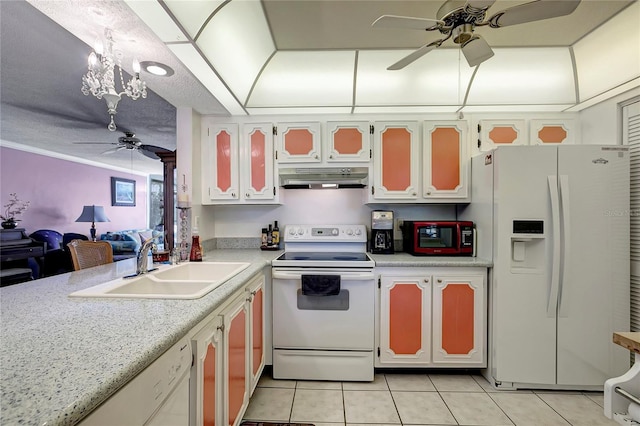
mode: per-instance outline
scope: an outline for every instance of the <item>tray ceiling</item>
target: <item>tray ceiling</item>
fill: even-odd
[[[419,31],[372,28],[371,23],[381,14],[390,14],[434,18],[442,1],[295,0],[165,1],[31,0],[24,2],[2,2],[2,140],[21,143],[130,168],[131,158],[104,158],[102,146],[74,145],[72,141],[97,140],[110,142],[120,136],[100,128],[108,122],[103,102],[80,94],[80,79],[86,68],[86,57],[95,39],[108,27],[126,55],[167,64],[177,71],[170,79],[142,74],[152,92],[148,100],[122,101],[115,121],[123,128],[135,131],[144,143],[175,149],[175,107],[190,107],[202,115],[357,112],[421,112],[454,111],[462,103],[472,72],[454,45],[435,50],[401,71],[386,71],[387,66],[436,36]],[[487,108],[514,103],[522,110],[521,100],[513,99],[535,80],[539,85],[544,69],[552,70],[557,79],[544,89],[535,86],[534,103],[552,104],[556,111],[576,103],[578,96],[569,46],[577,46],[611,18],[632,12],[637,15],[638,5],[632,0],[583,0],[573,15],[500,29],[477,28],[497,53],[495,57],[480,66],[469,94],[469,102]],[[521,78],[504,80],[509,83],[503,90],[491,92],[498,70],[513,63]],[[133,157],[140,171],[160,170],[157,164]],[[489,14],[524,1],[497,0]],[[640,74],[633,51],[629,57],[631,78]],[[586,46],[579,60],[592,67]],[[531,49],[533,56],[522,55],[523,49]]]

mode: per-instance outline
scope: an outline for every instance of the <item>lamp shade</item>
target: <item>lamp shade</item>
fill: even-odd
[[[84,206],[82,212],[80,216],[75,222],[107,222],[111,221],[107,218],[103,206],[98,206],[92,205],[90,206]]]
[[[100,206],[90,205],[92,206],[84,206],[82,212],[80,216],[75,222],[91,222],[92,224],[90,231],[91,239],[96,242],[96,233],[95,222],[108,222],[110,221],[107,217],[104,211],[104,207]]]

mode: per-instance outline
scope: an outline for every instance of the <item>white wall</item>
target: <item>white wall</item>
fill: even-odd
[[[388,205],[382,204],[364,205],[362,201],[365,189],[331,189],[325,190],[303,189],[281,189],[284,204],[279,206],[242,206],[228,205],[202,206],[201,215],[211,224],[215,216],[214,231],[215,237],[260,237],[261,229],[276,219],[282,232],[285,225],[306,224],[366,224],[369,228],[371,221],[371,211],[377,209],[393,210],[396,218],[404,220],[417,219],[427,220],[434,219],[454,219],[456,212],[455,205]],[[400,239],[400,233],[396,231],[395,238]]]
[[[640,96],[640,87],[634,89],[609,99],[605,101],[583,110],[579,114],[581,127],[582,143],[587,144],[620,144],[622,139],[621,130],[621,111],[620,104],[633,98]]]

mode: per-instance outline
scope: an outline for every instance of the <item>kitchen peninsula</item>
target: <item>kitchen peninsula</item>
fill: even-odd
[[[220,250],[209,253],[205,259],[209,261],[235,261],[252,262],[249,267],[202,298],[193,300],[145,299],[68,298],[69,293],[131,274],[135,271],[135,258],[111,264],[2,288],[0,292],[1,327],[0,336],[0,392],[2,403],[2,424],[59,425],[75,424],[143,370],[238,290],[252,277],[263,270],[278,253],[255,250]]]

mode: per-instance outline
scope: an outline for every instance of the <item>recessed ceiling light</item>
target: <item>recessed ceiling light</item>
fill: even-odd
[[[174,74],[174,70],[170,67],[164,64],[156,62],[150,61],[144,61],[139,63],[142,69],[149,73],[157,76],[168,77]]]

